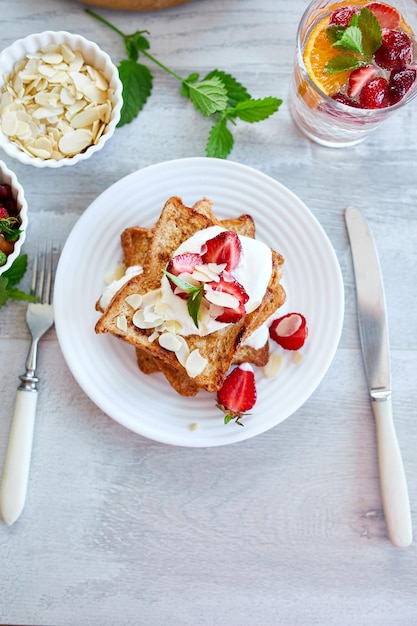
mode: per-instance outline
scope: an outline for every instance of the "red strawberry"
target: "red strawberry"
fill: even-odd
[[[388,97],[390,104],[394,104],[400,101],[410,89],[416,79],[417,73],[415,69],[409,68],[410,69],[393,70],[390,75],[388,86]]]
[[[0,206],[0,219],[7,219],[9,216],[9,214],[7,210],[4,206]]]
[[[224,307],[222,313],[215,317],[216,320],[223,323],[235,323],[241,319],[246,313],[245,304],[250,299],[244,288],[240,283],[233,278],[226,280],[221,274],[219,282],[214,282],[216,281],[206,283],[206,287],[210,288],[215,291],[225,293],[234,297],[238,300],[239,304],[236,308]]]
[[[403,31],[388,30],[383,33],[382,40],[382,44],[374,54],[374,61],[382,68],[388,70],[405,68],[412,60],[412,43],[410,37]]]
[[[377,68],[373,66],[364,66],[356,69],[350,74],[347,93],[352,98],[356,96],[361,92],[363,87],[374,78],[375,78],[378,72]]]
[[[400,14],[394,7],[378,2],[374,2],[367,5],[366,4],[366,8],[374,14],[378,21],[382,29],[394,29],[398,27],[400,22]]]
[[[306,320],[302,314],[293,312],[288,314],[273,321],[269,330],[271,339],[277,342],[282,347],[287,350],[297,350],[302,347],[308,335],[308,330]]]
[[[332,96],[331,95],[332,99],[343,104],[347,106],[359,108],[359,104],[354,100],[350,98],[344,94],[340,92],[338,92]]]
[[[0,198],[3,199],[8,199],[12,197],[11,186],[5,183],[1,183],[3,184],[0,184]]]
[[[226,270],[230,271],[236,268],[239,263],[242,248],[240,240],[237,234],[231,231],[222,231],[215,237],[207,241],[202,251],[202,258],[205,263],[211,263],[222,264],[226,263]]]
[[[232,420],[236,420],[236,423],[242,425],[240,420],[244,413],[253,407],[256,401],[256,389],[254,372],[252,368],[249,364],[245,363],[232,370],[224,381],[222,386],[217,393],[218,406],[225,414],[224,422],[227,423]]]
[[[367,109],[374,109],[388,107],[388,83],[383,77],[379,77],[372,80],[363,87],[359,99],[361,107]]]
[[[357,8],[350,6],[344,6],[334,11],[331,16],[329,21],[329,25],[334,26],[338,26],[347,27],[349,24],[352,17],[357,13]]]
[[[176,276],[185,273],[192,274],[196,265],[202,265],[203,263],[201,255],[197,253],[185,253],[174,256],[169,262],[167,266],[166,271]],[[177,293],[178,296],[184,299],[187,299],[187,292]],[[169,278],[171,286],[174,292],[178,287]]]
[[[183,273],[189,273],[191,274],[194,270],[196,265],[202,265],[203,261],[201,255],[197,253],[183,253],[185,254],[180,254],[172,258],[169,262],[167,267],[167,271],[176,276],[177,276]]]

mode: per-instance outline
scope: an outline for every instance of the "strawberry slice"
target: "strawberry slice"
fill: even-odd
[[[236,268],[239,263],[242,247],[239,237],[235,232],[229,231],[222,231],[215,237],[207,241],[202,250],[202,258],[205,263],[227,264],[225,270],[230,271]]]
[[[378,72],[377,68],[373,66],[364,66],[356,69],[350,74],[347,92],[349,97],[353,98],[359,94],[362,90],[364,86],[374,78],[375,78]]]
[[[166,271],[175,276],[178,276],[185,273],[190,275],[194,270],[196,265],[202,265],[202,258],[200,254],[196,253],[185,253],[174,256],[169,262],[167,266]],[[177,295],[186,300],[188,296],[187,292],[180,292],[176,291]],[[174,292],[179,289],[168,276],[171,287]]]
[[[383,77],[377,77],[365,85],[361,91],[359,99],[361,107],[367,109],[376,109],[388,106],[388,83]]]
[[[9,214],[6,208],[5,207],[0,205],[0,219],[7,219],[9,216]]]
[[[334,11],[330,17],[329,25],[334,26],[348,27],[351,19],[354,15],[358,12],[356,8],[351,6],[344,6]]]
[[[222,386],[217,393],[217,405],[225,414],[224,423],[226,424],[234,419],[239,425],[243,425],[240,421],[244,413],[253,407],[256,401],[257,396],[254,372],[251,365],[244,363],[233,369],[224,381]]]
[[[292,312],[273,321],[269,328],[270,337],[282,347],[287,350],[298,350],[303,346],[308,335],[308,330],[305,317],[301,313]]]
[[[367,5],[366,4],[366,8],[374,14],[378,21],[382,29],[395,29],[399,26],[401,17],[399,12],[393,7],[382,3],[374,2]]]
[[[215,281],[206,283],[206,289],[210,289],[218,294],[225,294],[236,299],[237,305],[234,307],[223,306],[218,303],[222,310],[214,319],[223,323],[235,323],[241,319],[246,313],[245,304],[250,299],[243,286],[233,278],[229,276],[227,281],[222,274],[218,282]]]

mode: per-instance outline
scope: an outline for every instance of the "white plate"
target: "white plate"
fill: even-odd
[[[57,334],[65,359],[76,380],[93,402],[112,418],[127,428],[148,438],[169,444],[193,447],[219,446],[245,440],[274,427],[297,410],[317,388],[333,359],[341,333],[344,310],[343,280],[335,253],[322,227],[301,200],[281,184],[260,172],[234,162],[203,157],[176,160],[151,166],[133,173],[114,184],[97,198],[83,214],[73,229],[62,252],[57,272],[54,301]],[[93,329],[98,318],[94,304],[104,288],[103,278],[121,259],[120,234],[124,228],[134,225],[153,226],[167,198],[174,195],[182,197],[184,203],[190,206],[205,195],[214,202],[214,211],[220,219],[248,213],[253,216],[257,230],[257,237],[281,253],[286,260],[284,269],[287,300],[282,312],[297,311],[307,316],[309,338],[302,350],[306,357],[297,366],[286,351],[280,376],[269,380],[257,373],[258,400],[241,427],[234,422],[224,425],[222,413],[215,407],[215,395],[203,392],[192,398],[181,397],[170,387],[161,374],[144,375],[138,370],[133,347],[109,335],[96,335]]]

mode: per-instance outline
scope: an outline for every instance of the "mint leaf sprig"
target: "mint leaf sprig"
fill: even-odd
[[[198,317],[199,311],[200,309],[204,291],[204,284],[194,285],[165,270],[164,269],[164,274],[179,288],[187,293],[187,309],[189,314],[193,320],[196,327],[199,328]]]
[[[149,52],[150,44],[146,36],[150,32],[143,30],[128,34],[124,33],[111,23],[88,8],[85,12],[106,25],[123,38],[128,58],[121,61],[118,67],[119,76],[123,86],[122,96],[123,102],[119,127],[131,122],[140,113],[152,92],[153,82],[152,74],[147,66],[137,61],[143,56],[176,79],[181,83],[181,95],[188,98],[199,112],[214,119],[206,145],[206,157],[227,158],[233,148],[234,138],[228,124],[236,125],[236,120],[252,123],[263,121],[278,111],[283,100],[273,97],[253,99],[247,89],[228,73],[215,69],[201,79],[198,73],[191,73],[188,77],[183,77],[162,63]]]
[[[0,275],[0,307],[6,304],[9,299],[12,299],[21,301],[36,302],[40,299],[30,294],[28,294],[17,288],[16,286],[23,277],[27,269],[27,255],[21,255],[16,258],[10,268]]]
[[[345,53],[336,56],[327,63],[325,67],[325,73],[334,74],[347,70],[355,69],[368,64],[372,61],[372,56],[381,45],[382,41],[382,30],[378,20],[373,12],[363,7],[359,14],[353,15],[347,27],[336,26],[329,26],[326,31],[327,38],[334,48]]]

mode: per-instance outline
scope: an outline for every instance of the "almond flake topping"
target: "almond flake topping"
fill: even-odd
[[[185,366],[187,373],[190,378],[194,378],[203,372],[208,362],[208,360],[202,357],[198,349],[196,349],[191,352],[186,361]]]
[[[24,60],[15,64],[13,70],[5,79],[1,94],[0,105],[1,131],[27,154],[44,159],[60,159],[78,154],[98,142],[111,118],[113,92],[103,74],[86,63],[80,52],[73,52],[67,44],[57,45],[52,44],[35,53],[28,54]],[[45,138],[49,140],[40,145],[39,140]]]

